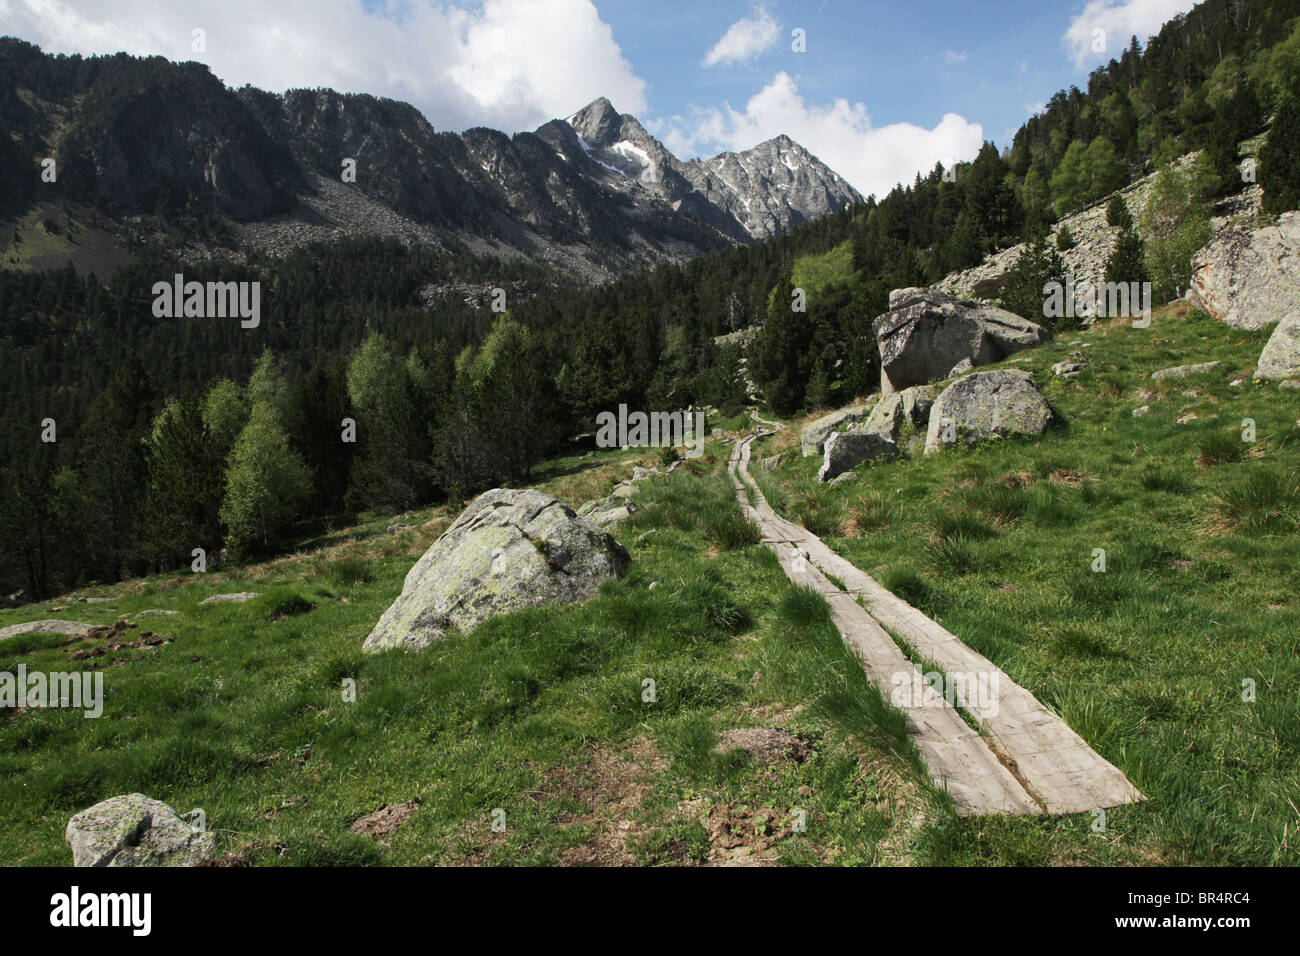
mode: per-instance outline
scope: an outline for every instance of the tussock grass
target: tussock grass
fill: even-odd
[[[900,508],[884,494],[878,491],[872,490],[858,500],[849,502],[845,507],[839,528],[840,536],[847,538],[852,538],[886,529],[901,516]]]
[[[1239,532],[1295,532],[1300,526],[1300,481],[1294,473],[1286,474],[1275,468],[1256,466],[1244,474],[1221,483],[1210,496],[1211,507],[1209,525],[1213,534],[1224,534]]]

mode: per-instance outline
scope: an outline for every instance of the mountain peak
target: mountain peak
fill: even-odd
[[[588,144],[595,146],[605,146],[617,140],[621,129],[622,117],[607,98],[601,96],[568,118],[569,123]]]

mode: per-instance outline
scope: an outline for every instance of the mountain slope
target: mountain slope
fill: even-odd
[[[198,252],[241,252],[247,247],[279,255],[306,241],[376,233],[436,244],[449,240],[484,251],[545,261],[581,278],[600,279],[664,261],[679,261],[783,232],[793,225],[840,210],[862,199],[847,183],[786,137],[704,163],[679,161],[632,116],[621,115],[602,97],[572,116],[514,136],[481,127],[455,133],[436,130],[413,106],[389,99],[327,90],[290,90],[280,96],[250,87],[230,91],[200,64],[128,57],[51,57],[29,44],[8,37],[0,41],[0,115],[9,131],[4,154],[21,168],[53,155],[60,173],[57,182],[12,188],[0,197],[0,225],[17,225],[34,206],[69,200],[118,224],[149,216],[154,237],[181,230],[185,245]],[[195,225],[203,217],[216,217],[231,228]]]

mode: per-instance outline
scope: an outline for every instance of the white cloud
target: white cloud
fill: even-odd
[[[679,155],[688,156],[711,149],[744,150],[784,132],[805,147],[866,195],[882,197],[899,182],[910,183],[918,172],[930,172],[938,162],[946,165],[975,158],[983,142],[983,128],[949,112],[932,130],[906,122],[879,127],[872,126],[865,105],[841,98],[820,107],[807,104],[789,74],[780,71],[770,83],[750,99],[742,112],[725,104],[721,109],[698,110],[693,133],[671,125],[661,133],[666,145]]]
[[[968,53],[964,51],[959,52],[948,49],[942,54],[946,62],[950,64],[954,64],[963,62],[968,58]]]
[[[703,66],[710,67],[720,64],[748,61],[775,45],[779,34],[779,25],[766,9],[758,7],[754,16],[740,20],[730,26],[723,36],[708,52],[703,61]]]
[[[227,0],[219,5],[193,0],[0,0],[4,31],[40,45],[46,52],[155,54],[178,60],[200,60],[228,85],[250,84],[277,92],[293,87],[331,87],[345,92],[370,93],[412,102],[440,130],[482,125],[513,131],[533,128],[552,118],[569,115],[600,95],[608,96],[622,112],[645,110],[645,85],[625,59],[591,0],[455,0],[383,0],[379,4],[353,0]],[[206,53],[191,50],[191,31],[197,27],[206,30]]]
[[[1090,63],[1104,63],[1119,56],[1128,45],[1131,37],[1136,36],[1143,43],[1148,37],[1158,33],[1161,26],[1178,14],[1188,12],[1198,0],[1089,0],[1083,11],[1072,21],[1061,41],[1066,48],[1076,68],[1082,69]],[[1095,49],[1103,44],[1105,49]]]

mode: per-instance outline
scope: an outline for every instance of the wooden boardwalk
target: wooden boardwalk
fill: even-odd
[[[841,634],[888,701],[897,683],[916,669],[891,636],[890,631],[923,660],[938,666],[947,676],[960,675],[969,682],[956,681],[956,703],[980,725],[979,733],[969,726],[951,702],[922,682],[913,682],[920,692],[903,695],[899,707],[907,718],[909,733],[936,784],[948,791],[959,814],[1020,813],[1076,814],[1144,799],[1122,772],[1094,752],[1076,732],[1000,669],[927,616],[879,585],[875,580],[827,547],[816,535],[774,513],[748,472],[750,445],[767,431],[736,442],[728,465],[742,510],[759,526],[763,540],[777,555],[790,580],[824,594]],[[977,687],[979,701],[964,699],[963,692]],[[831,583],[827,574],[841,581],[843,589]]]

